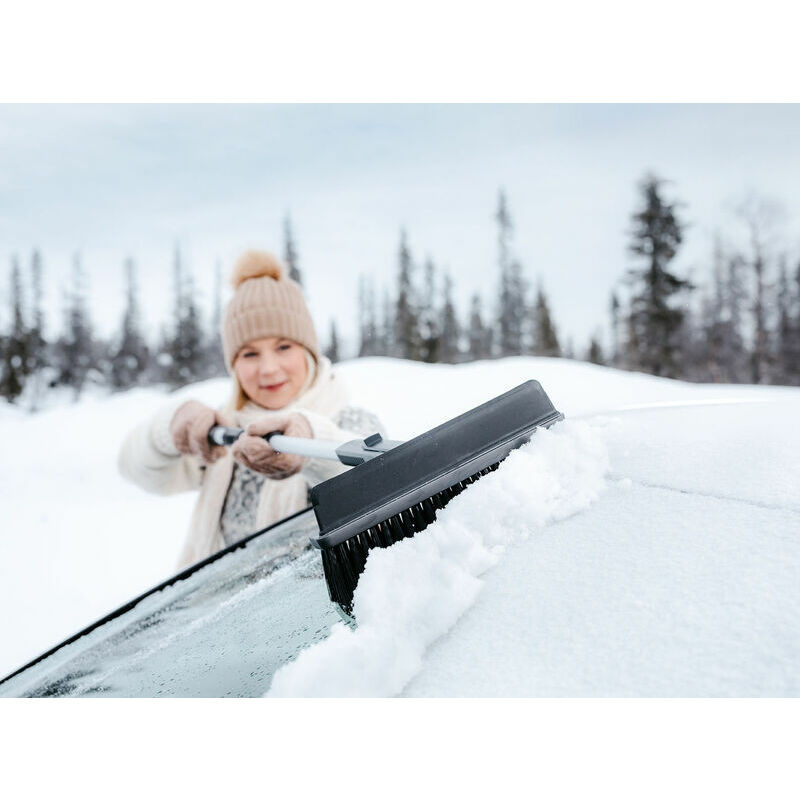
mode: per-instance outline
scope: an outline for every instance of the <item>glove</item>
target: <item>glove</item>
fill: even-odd
[[[215,424],[224,424],[216,411],[197,401],[190,400],[180,406],[175,413],[170,424],[170,432],[174,444],[180,453],[197,457],[205,464],[212,464],[225,454],[225,448],[221,446],[215,446],[208,439],[208,433]]]
[[[234,444],[231,450],[232,455],[235,460],[252,470],[266,475],[272,479],[284,479],[299,472],[308,458],[292,454],[277,452],[263,437],[266,433],[279,432],[287,436],[313,438],[313,432],[306,418],[301,414],[294,412],[284,415],[270,416],[250,424]]]

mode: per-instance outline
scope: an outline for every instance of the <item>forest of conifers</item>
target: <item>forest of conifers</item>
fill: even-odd
[[[667,195],[668,182],[647,174],[638,185],[638,202],[628,221],[628,267],[609,291],[607,320],[597,320],[597,333],[580,348],[561,334],[542,279],[532,279],[514,252],[514,224],[505,193],[501,189],[496,206],[496,279],[490,296],[472,295],[468,308],[461,312],[453,300],[453,277],[439,272],[431,259],[416,262],[405,231],[401,232],[393,280],[389,286],[376,286],[374,278],[362,276],[357,287],[359,313],[356,352],[343,352],[336,322],[320,334],[325,352],[334,362],[344,357],[386,356],[430,362],[454,363],[519,355],[577,358],[614,367],[699,382],[800,385],[800,258],[776,241],[774,234],[780,208],[753,194],[738,206],[737,217],[745,244],[736,246],[720,232],[701,279],[680,275],[673,267],[687,231],[681,201]],[[156,337],[142,329],[136,264],[130,259],[123,264],[125,309],[117,331],[108,338],[95,333],[79,254],[73,258],[72,278],[58,335],[48,338],[42,299],[45,266],[41,251],[34,249],[26,266],[13,255],[8,286],[0,298],[7,308],[8,328],[0,332],[0,397],[35,410],[49,390],[67,386],[77,399],[88,383],[118,390],[159,383],[171,387],[226,374],[218,335],[222,311],[220,267],[216,267],[213,307],[204,313],[199,307],[192,277],[177,246],[173,257],[171,314]],[[288,217],[284,226],[283,257],[292,278],[304,285],[297,244]]]

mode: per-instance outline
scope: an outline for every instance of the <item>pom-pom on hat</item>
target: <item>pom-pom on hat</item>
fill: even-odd
[[[301,287],[287,275],[284,267],[276,257],[267,252],[252,250],[244,253],[235,264],[231,277],[235,293],[226,308],[221,332],[226,366],[232,370],[233,361],[241,347],[249,341],[275,336],[289,338],[301,344],[319,361],[319,348],[314,325],[304,299]]]

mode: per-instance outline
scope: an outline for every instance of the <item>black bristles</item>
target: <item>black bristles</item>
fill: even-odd
[[[436,494],[360,533],[354,535],[337,545],[321,550],[324,571],[331,599],[338,604],[349,614],[352,610],[353,595],[360,575],[364,569],[369,551],[376,547],[388,547],[405,538],[413,537],[415,533],[425,530],[437,517],[437,511],[443,509],[450,500],[481,477],[499,468],[499,461]]]

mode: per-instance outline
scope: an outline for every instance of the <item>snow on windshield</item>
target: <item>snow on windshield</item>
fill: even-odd
[[[384,550],[372,550],[355,594],[354,614],[359,623],[356,631],[342,625],[335,627],[330,638],[305,652],[275,675],[269,696],[383,696],[397,694],[420,668],[425,649],[450,628],[476,599],[482,585],[478,577],[499,560],[506,548],[551,521],[564,518],[588,506],[603,490],[608,463],[601,427],[579,422],[559,424],[551,430],[538,430],[530,443],[510,454],[499,470],[482,478],[441,511],[437,523],[424,533]]]

